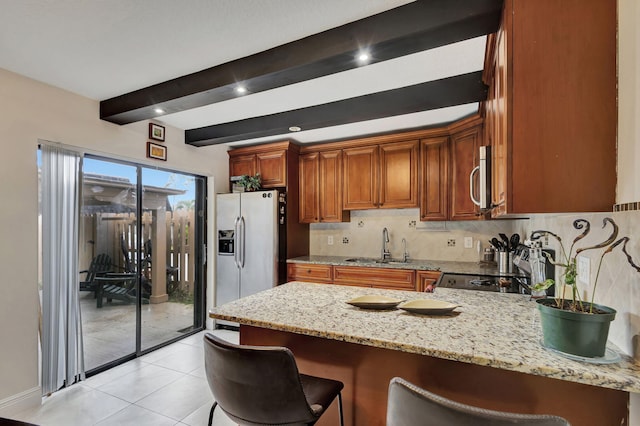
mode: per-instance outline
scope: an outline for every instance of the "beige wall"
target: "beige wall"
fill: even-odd
[[[36,153],[39,139],[58,142],[86,149],[93,153],[209,176],[209,194],[225,189],[228,173],[227,147],[196,148],[184,144],[184,131],[166,127],[167,163],[146,160],[147,122],[119,126],[99,120],[99,103],[0,69],[0,145],[3,151],[0,157],[0,198],[2,205],[0,212],[0,257],[2,276],[0,287],[0,339],[2,346],[0,353],[0,408],[10,409],[38,396],[38,339],[37,246],[37,213],[38,209]],[[213,262],[208,262],[208,299],[211,300]],[[212,201],[209,207],[209,218],[214,217]],[[213,234],[212,226],[209,226],[210,242]]]
[[[640,3],[636,0],[619,0],[619,40],[618,55],[619,67],[618,132],[618,174],[617,203],[636,202],[640,200],[640,132]]]

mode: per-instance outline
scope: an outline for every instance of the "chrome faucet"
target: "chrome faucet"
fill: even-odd
[[[389,240],[389,236],[388,229],[385,227],[382,232],[382,245],[381,260],[386,260],[390,259],[391,255],[387,247],[387,243],[391,240]]]
[[[405,238],[402,239],[403,250],[403,254],[402,261],[406,263],[407,261],[408,263],[409,255],[409,254],[407,250],[407,243]]]

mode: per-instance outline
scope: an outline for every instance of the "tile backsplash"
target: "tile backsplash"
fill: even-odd
[[[609,236],[611,229],[610,224],[602,230],[603,218],[610,217],[619,225],[619,237],[628,236],[627,250],[636,263],[640,265],[640,211],[623,211],[607,213],[561,214],[533,215],[528,219],[448,222],[420,222],[418,209],[351,211],[351,222],[330,224],[312,224],[310,228],[310,254],[367,257],[379,257],[381,253],[383,228],[388,228],[390,239],[388,246],[393,258],[401,258],[403,253],[402,238],[406,239],[408,254],[414,259],[469,261],[478,261],[480,256],[476,247],[479,240],[482,249],[487,246],[490,238],[502,233],[509,235],[518,231],[523,240],[529,237],[532,231],[542,229],[553,232],[560,236],[567,251],[573,239],[581,232],[573,228],[574,219],[587,219],[591,224],[591,233],[577,245],[590,245],[601,242]],[[626,353],[640,360],[640,273],[631,267],[618,246],[613,252],[605,256],[600,272],[594,302],[612,307],[618,311],[616,319],[611,325],[610,340]],[[595,280],[598,264],[602,250],[591,250],[582,254],[590,259],[590,284]],[[581,295],[590,294],[593,287],[580,284]],[[559,247],[551,237],[547,247],[555,249],[559,254]],[[472,248],[465,248],[465,237],[472,240]]]
[[[402,238],[406,239],[408,253],[412,259],[478,261],[480,257],[477,248],[477,242],[481,243],[481,250],[489,245],[488,240],[499,233],[512,234],[518,221],[511,220],[442,222],[419,222],[419,209],[389,209],[387,210],[373,210],[351,211],[351,222],[330,224],[311,224],[310,229],[310,254],[315,255],[326,255],[372,257],[380,257],[382,246],[382,229],[387,227],[390,241],[387,246],[394,258],[401,258],[403,253]],[[471,238],[471,248],[465,248],[465,238]],[[333,245],[328,243],[333,239]]]

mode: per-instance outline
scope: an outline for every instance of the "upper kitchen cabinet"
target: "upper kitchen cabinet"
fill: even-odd
[[[484,78],[489,87],[488,99],[483,105],[487,143],[492,145],[492,202],[498,206],[491,211],[494,216],[516,214],[566,212],[610,211],[615,201],[616,171],[616,136],[617,116],[616,93],[616,0],[607,0],[585,3],[580,0],[505,0],[500,30],[488,39]]]
[[[442,221],[449,220],[449,193],[450,179],[449,175],[450,165],[449,142],[448,136],[435,136],[420,140],[420,180],[422,184],[420,198],[420,221]]]
[[[342,205],[342,154],[341,150],[316,151],[308,152],[303,148],[299,161],[300,167],[299,173],[300,179],[300,213],[299,220],[303,223],[332,222],[349,221],[349,213],[344,211]]]
[[[249,147],[244,147],[228,151],[229,157],[229,171],[230,176],[250,175],[261,174],[261,184],[262,188],[266,188],[287,187],[290,173],[292,169],[297,171],[299,147],[288,141],[281,142]]]
[[[484,218],[479,212],[479,207],[471,200],[471,185],[470,176],[473,170],[479,163],[479,147],[483,144],[482,131],[483,133],[482,119],[476,116],[452,125],[450,138],[451,148],[451,186],[450,193],[451,201],[450,220],[476,220]],[[474,186],[474,193],[477,193],[478,188]]]
[[[347,147],[343,149],[343,197],[345,210],[381,208],[406,208],[418,206],[418,140],[411,140],[360,146]]]

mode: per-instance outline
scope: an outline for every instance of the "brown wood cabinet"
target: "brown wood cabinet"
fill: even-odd
[[[343,210],[342,204],[342,150],[331,150],[329,151],[310,152],[300,155],[300,213],[299,220],[303,223],[328,222],[340,222],[349,220],[349,212]]]
[[[377,145],[363,146],[343,149],[344,164],[343,169],[343,193],[345,210],[383,208],[406,208],[418,206],[418,140],[411,140]]]
[[[472,171],[478,164],[479,148],[482,144],[482,119],[475,119],[462,126],[460,130],[451,134],[451,184],[450,191],[451,201],[450,220],[477,220],[483,218],[479,214],[479,208],[472,201],[470,195],[470,175]]]
[[[341,266],[323,265],[312,264],[290,263],[288,266],[288,272],[287,276],[289,281],[297,281],[314,282],[344,285],[415,291],[421,289],[416,284],[416,272],[413,270],[402,269]]]
[[[448,136],[439,136],[420,140],[420,154],[421,162],[420,173],[422,185],[420,199],[420,220],[425,221],[431,220],[442,221],[449,220],[450,165],[449,140]]]
[[[417,291],[423,292],[427,291],[429,287],[433,290],[433,288],[440,277],[442,272],[434,271],[417,271],[416,275],[417,285]]]
[[[334,284],[349,285],[404,290],[416,290],[415,279],[415,271],[398,269],[359,267],[354,267],[334,266],[333,276]]]
[[[288,177],[292,162],[296,162],[295,169],[297,167],[299,148],[295,145],[288,141],[283,142],[255,146],[238,148],[228,151],[229,157],[229,176],[254,175],[259,172],[261,176],[261,184],[262,188],[269,188],[284,187],[288,186]]]
[[[301,281],[310,282],[333,283],[333,265],[306,264],[290,263],[287,266],[287,273],[288,281]]]
[[[532,213],[610,211],[615,201],[616,171],[617,82],[616,71],[616,1],[590,2],[588,8],[581,0],[505,0],[501,27],[495,35],[489,37],[485,62],[485,81],[489,86],[488,99],[483,106],[486,123],[486,140],[492,147],[492,202],[497,205],[492,216]]]

